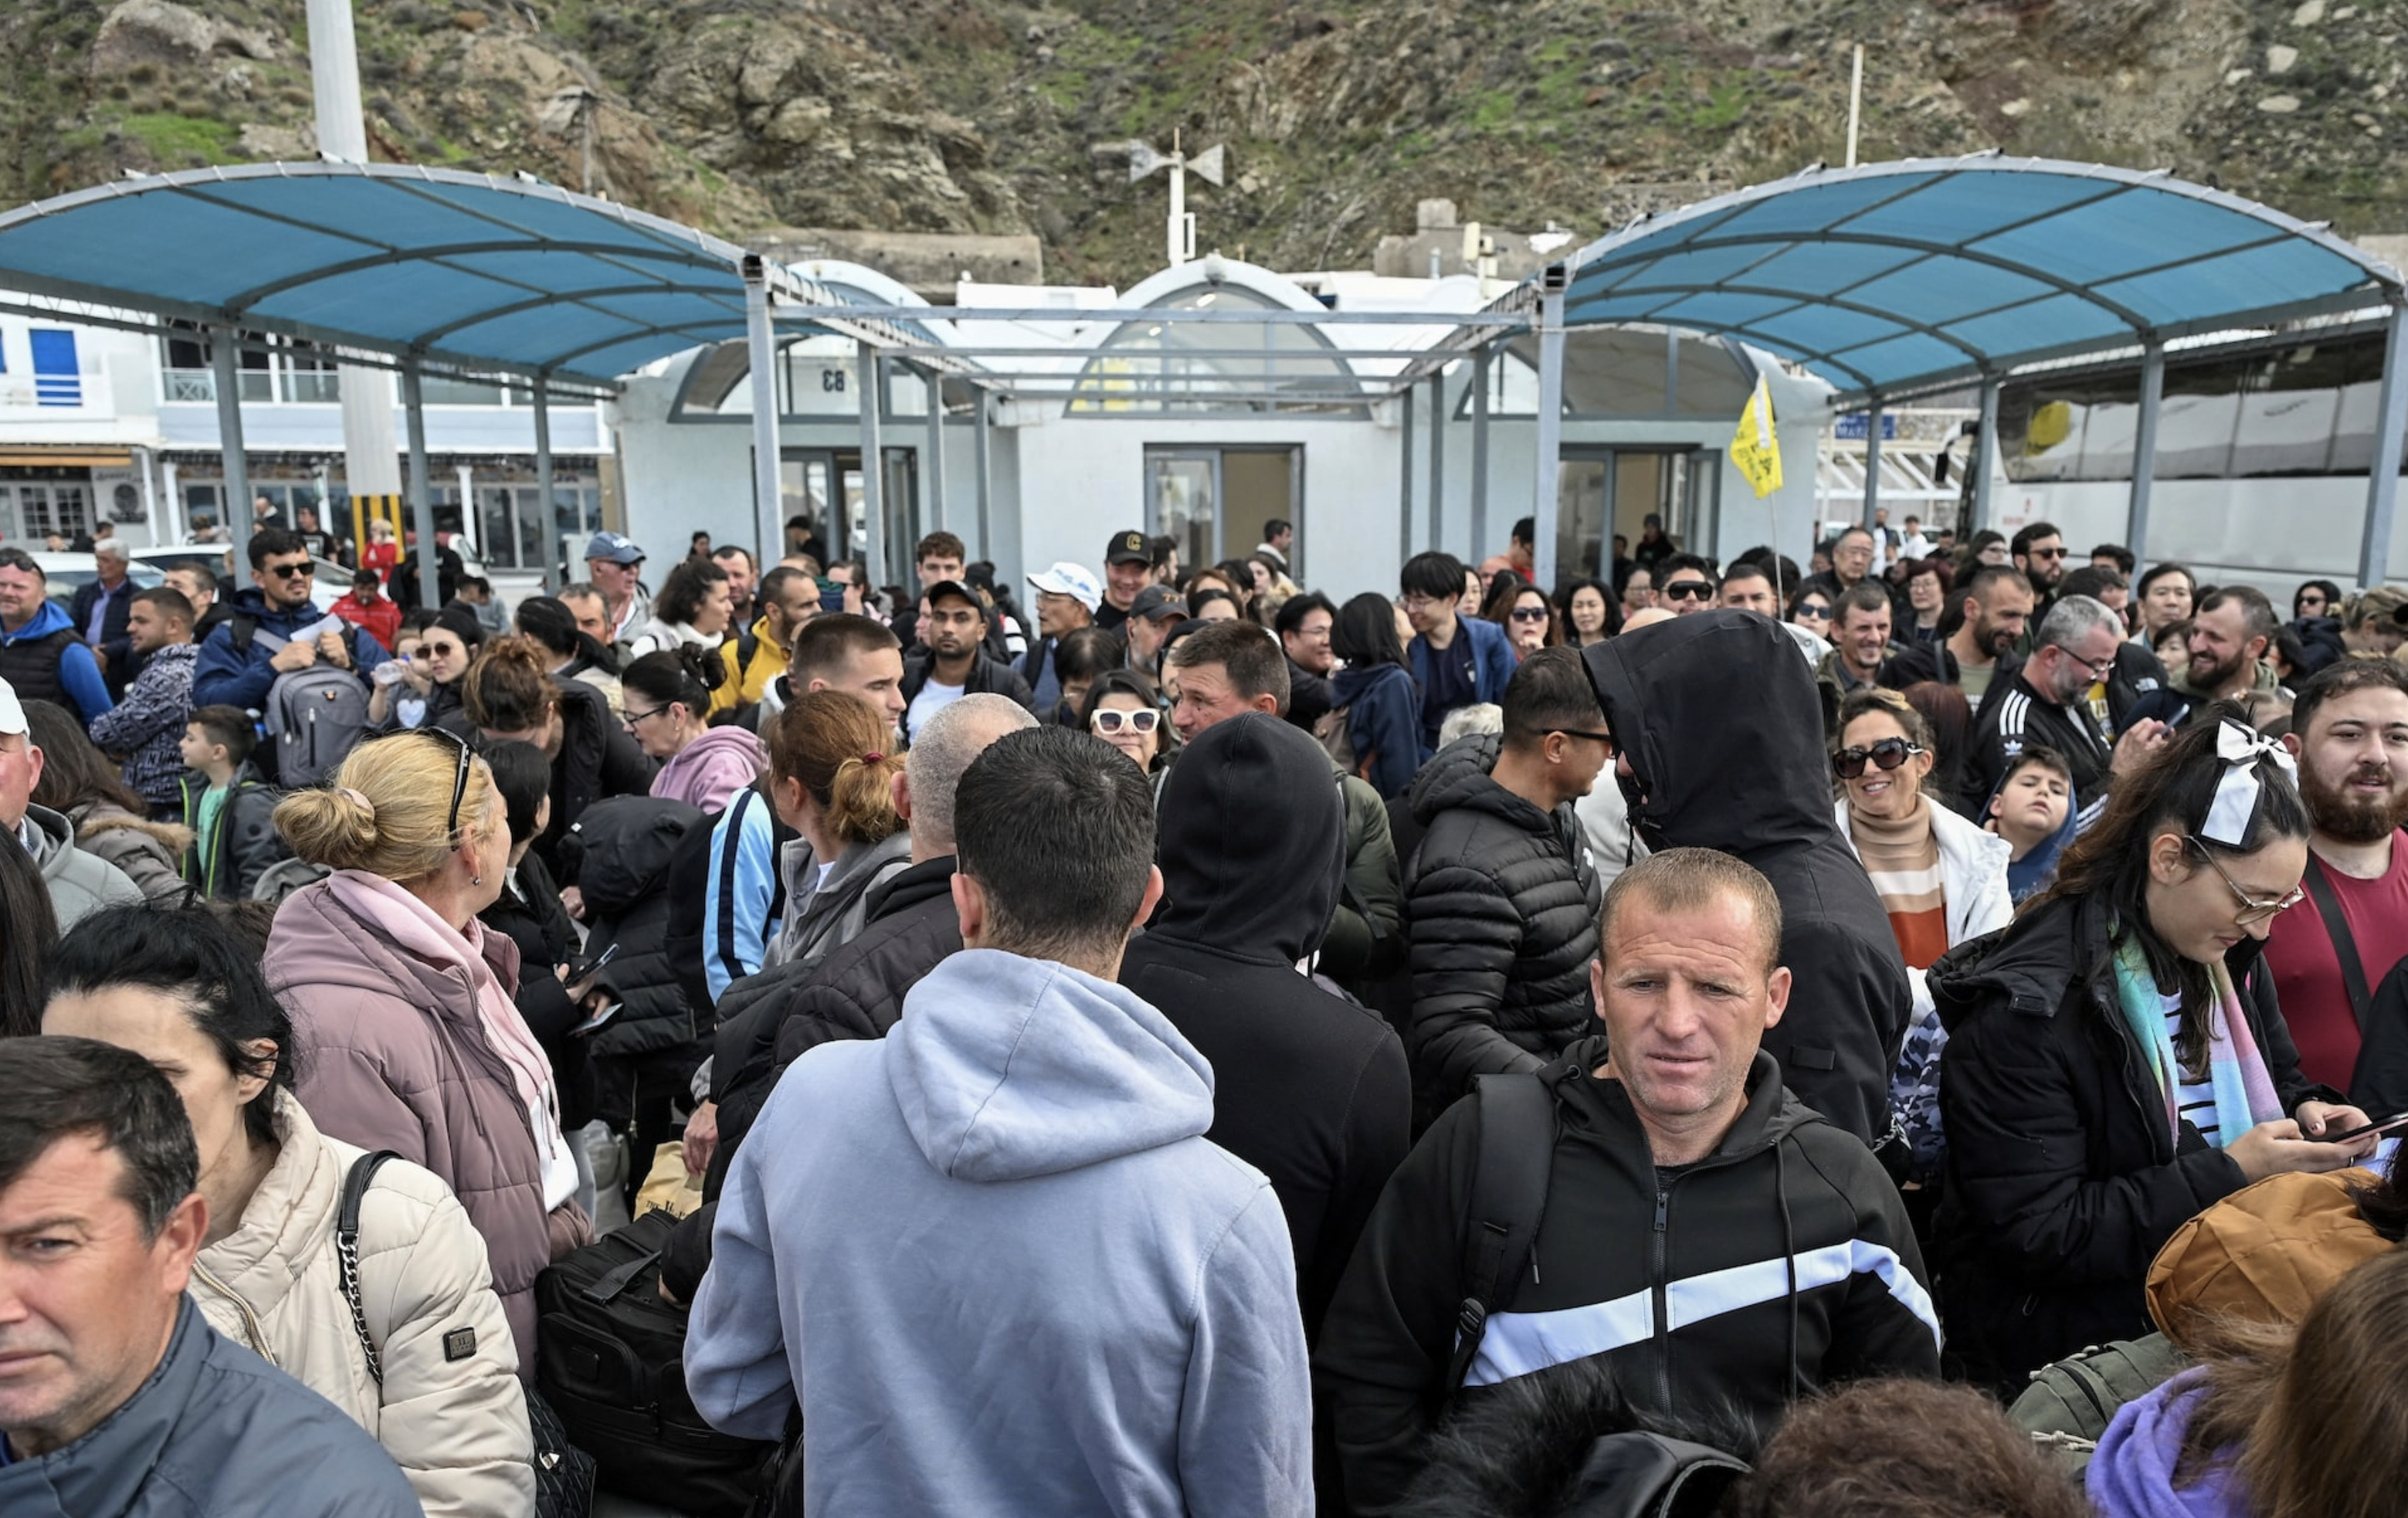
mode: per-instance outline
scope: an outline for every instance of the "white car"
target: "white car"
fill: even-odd
[[[236,593],[251,583],[247,564],[237,574],[232,548],[224,544],[178,543],[134,548],[128,551],[139,583],[139,573],[147,567],[155,577],[147,583],[159,583],[165,570],[190,566],[206,567],[218,578],[220,599],[230,603]],[[351,571],[329,560],[313,558],[314,571],[310,603],[321,610],[326,610],[350,589]]]
[[[45,574],[47,598],[68,609],[79,588],[97,580],[97,571],[91,552],[64,552],[31,551],[30,556]],[[148,589],[164,583],[163,569],[136,560],[128,565],[128,577],[137,588]]]

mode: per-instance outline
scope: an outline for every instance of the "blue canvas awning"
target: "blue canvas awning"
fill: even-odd
[[[2100,166],[1985,156],[1817,169],[1635,223],[1573,254],[1565,301],[1566,325],[1648,322],[1727,335],[1802,365],[1851,396],[1896,394],[2001,374],[2019,364],[2400,302],[2400,274],[2330,233],[2242,198],[2168,178]]]
[[[0,213],[0,288],[140,311],[145,314],[482,373],[509,373],[609,386],[619,376],[675,351],[746,335],[743,249],[671,222],[538,181],[407,165],[322,163],[257,165],[179,172],[124,180]],[[779,298],[805,305],[838,305],[838,299],[771,265],[767,275]],[[892,344],[912,339],[882,322],[826,323],[852,336]]]

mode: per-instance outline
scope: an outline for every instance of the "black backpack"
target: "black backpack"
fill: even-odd
[[[699,1414],[687,1392],[682,1361],[689,1310],[659,1296],[659,1254],[677,1218],[655,1209],[628,1225],[567,1255],[540,1273],[534,1288],[538,1315],[537,1383],[574,1443],[595,1457],[603,1488],[701,1518],[740,1518],[761,1492],[779,1444],[721,1434]]]
[[[1478,1146],[1462,1248],[1460,1279],[1467,1292],[1459,1310],[1455,1349],[1444,1391],[1450,1396],[1461,1386],[1476,1357],[1489,1315],[1511,1302],[1530,1258],[1543,1213],[1555,1138],[1555,1067],[1524,1074],[1488,1074],[1475,1078],[1471,1099],[1478,1104]]]
[[[738,726],[750,731],[759,732],[761,701],[741,701],[744,680],[760,649],[761,639],[752,628],[745,628],[735,638],[736,667],[730,677],[735,684],[739,703],[731,709],[710,717],[708,724],[712,726]]]
[[[709,814],[700,824],[690,828],[670,859],[667,881],[669,910],[664,951],[690,1008],[701,1010],[714,1007],[706,974],[705,954],[725,925],[706,922],[714,835],[725,813],[742,806],[763,808],[770,825],[774,888],[765,926],[772,937],[784,910],[784,882],[778,866],[784,844],[798,836],[778,820],[773,803],[758,791],[748,789],[732,797],[725,811]],[[736,854],[733,849],[718,862],[731,879],[721,881],[723,905],[727,903]]]

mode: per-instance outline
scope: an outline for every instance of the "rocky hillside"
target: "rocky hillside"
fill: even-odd
[[[2357,232],[2407,231],[2408,7],[2324,0],[1700,0],[1652,9],[1657,0],[355,0],[372,150],[381,159],[537,173],[737,236],[767,224],[1039,234],[1052,279],[1134,281],[1158,261],[1162,180],[1127,184],[1122,141],[1229,146],[1230,182],[1189,189],[1203,242],[1290,268],[1365,264],[1380,233],[1411,228],[1415,199],[1441,194],[1487,222],[1600,231],[1619,207],[1665,199],[1668,183],[1727,188],[1842,155],[1850,42],[1868,44],[1866,159],[1987,149],[2168,168]],[[36,197],[146,169],[307,154],[311,110],[303,0],[9,0],[0,7],[0,171],[15,197]]]

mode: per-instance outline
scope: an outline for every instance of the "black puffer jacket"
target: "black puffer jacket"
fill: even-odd
[[[704,812],[683,802],[645,796],[610,798],[594,803],[572,828],[563,851],[574,857],[591,930],[586,946],[591,958],[616,950],[595,981],[622,1004],[622,1011],[589,1039],[598,1081],[601,1113],[607,1119],[622,1118],[638,1075],[648,1087],[690,1077],[710,1048],[710,1024],[690,1008],[665,947],[669,916],[668,868],[678,844],[692,827],[707,825]]]
[[[1490,776],[1501,745],[1495,735],[1475,735],[1450,744],[1423,767],[1411,791],[1411,809],[1426,831],[1408,873],[1407,909],[1413,1009],[1410,1042],[1417,1096],[1435,1110],[1465,1093],[1478,1074],[1534,1070],[1594,1027],[1587,967],[1595,955],[1601,889],[1585,838],[1570,804],[1547,813],[1500,786]]]
[[[1168,908],[1153,926],[1128,945],[1119,979],[1166,1016],[1210,1062],[1215,1075],[1213,1124],[1205,1136],[1269,1176],[1291,1232],[1307,1339],[1312,1341],[1372,1204],[1408,1147],[1412,1094],[1400,1040],[1379,1014],[1324,990],[1295,968],[1319,942],[1343,872],[1343,802],[1326,778],[1326,754],[1312,738],[1272,717],[1252,713],[1213,725],[1184,750],[1164,788],[1158,819]]]
[[[1629,819],[1652,851],[1698,846],[1725,852],[1755,866],[1770,880],[1784,909],[1782,963],[1794,976],[1786,1014],[1762,1038],[1793,1092],[1831,1122],[1870,1145],[1891,1131],[1887,1086],[1912,1012],[1913,994],[1893,930],[1867,873],[1835,825],[1820,704],[1813,679],[1785,630],[1754,612],[1718,609],[1627,634],[1582,651],[1613,731],[1638,779]]]
[[[2087,1346],[2151,1332],[2143,1287],[2152,1258],[2184,1222],[2245,1183],[2239,1165],[2185,1124],[2179,1143],[2168,1128],[2162,1096],[2117,1006],[2105,907],[2082,899],[2044,903],[2001,930],[1951,950],[1926,976],[1949,1040],[1942,1055],[1941,1109],[1948,1141],[1948,1181],[1932,1249],[1951,1355],[1969,1378],[2000,1388],[2021,1387],[2028,1371]],[[2256,939],[2236,946],[2227,965],[2285,1112],[2335,1094],[2304,1081]]]
[[[552,765],[551,822],[533,846],[558,881],[582,884],[559,845],[593,803],[609,797],[647,797],[654,768],[595,687],[581,680],[554,679],[564,736]]]

